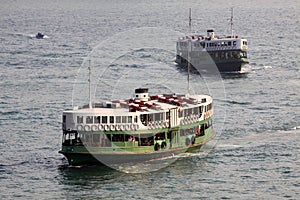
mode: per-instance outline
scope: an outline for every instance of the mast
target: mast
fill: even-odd
[[[192,50],[191,47],[192,49],[191,44],[191,39],[189,36],[188,43],[188,49],[189,47],[188,54],[188,69],[187,84],[187,95],[190,96],[190,59],[191,61],[190,56],[190,51]],[[189,8],[189,33],[191,37],[191,8]]]
[[[191,35],[191,20],[192,22],[191,15],[191,8],[189,8],[189,35]]]
[[[233,6],[231,9],[231,17],[230,21],[231,27],[231,36],[233,39],[234,35],[233,24]]]
[[[89,88],[89,108],[92,109],[91,93],[91,60],[89,60],[88,72],[88,76]]]

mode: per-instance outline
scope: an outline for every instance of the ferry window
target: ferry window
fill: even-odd
[[[203,47],[201,48],[205,48],[205,44],[206,43],[202,42],[199,44]]]
[[[126,117],[127,118],[126,116],[122,116],[122,123],[127,123]]]
[[[134,119],[134,123],[137,123],[137,116],[135,116]]]
[[[170,116],[169,118],[169,112],[167,112],[165,113],[166,117],[166,120],[169,120]]]
[[[116,116],[116,123],[121,123],[121,116]]]
[[[193,112],[194,112],[195,115],[199,114],[198,111],[198,107],[195,107]]]
[[[128,116],[128,123],[132,123],[132,116]]]
[[[228,44],[228,46],[231,46],[231,41],[229,41]]]
[[[152,121],[155,120],[155,115],[153,114],[149,114],[148,119],[148,121]]]
[[[185,118],[188,114],[188,112],[186,108],[184,111],[183,109],[183,115]]]
[[[79,123],[83,123],[83,116],[77,116],[77,121],[78,125]]]
[[[91,145],[96,146],[100,146],[100,135],[98,134],[93,134],[92,138],[93,142],[93,144]]]
[[[94,119],[94,123],[100,123],[100,116],[95,116]]]
[[[141,114],[140,117],[141,122],[146,125],[148,121],[148,115],[146,114]]]
[[[155,136],[155,140],[165,140],[165,132],[159,132],[161,133],[157,133]]]
[[[232,54],[234,58],[239,58],[239,56],[238,52],[234,51],[233,50]]]
[[[66,115],[63,115],[63,123],[66,123]]]
[[[108,120],[107,121],[107,116],[102,116],[102,123],[106,124]]]
[[[86,123],[88,124],[92,124],[93,122],[93,116],[87,116],[86,119]]]
[[[110,116],[110,123],[114,123],[114,116]]]
[[[221,59],[224,59],[225,55],[224,57],[224,52],[221,52],[221,57],[220,55]]]
[[[162,113],[155,113],[155,121],[159,121],[162,120]]]
[[[233,41],[233,46],[236,46],[236,41]]]
[[[179,116],[180,118],[183,117],[183,113],[185,113],[181,110],[179,110]]]

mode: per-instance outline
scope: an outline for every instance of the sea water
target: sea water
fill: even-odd
[[[300,199],[300,163],[299,159],[300,131],[299,13],[299,4],[297,0],[238,1],[234,0],[224,1],[213,0],[195,1],[139,1],[135,0],[123,1],[43,1],[1,1],[0,36],[1,47],[0,52],[0,131],[0,199]],[[131,97],[136,87],[148,87],[151,93],[177,92],[185,93],[187,89],[187,73],[174,64],[176,39],[185,35],[188,31],[188,9],[192,8],[192,31],[205,35],[206,29],[213,28],[218,36],[230,35],[230,8],[234,6],[234,29],[236,34],[248,39],[250,64],[244,68],[244,73],[238,74],[212,75],[191,74],[191,92],[210,94],[214,99],[214,127],[218,135],[198,153],[181,155],[168,158],[174,160],[169,165],[161,165],[165,160],[149,165],[120,166],[112,170],[106,167],[95,166],[69,167],[65,158],[57,152],[61,147],[61,111],[89,102],[87,61],[91,60],[92,70],[92,98],[102,102],[111,99],[123,99]],[[47,35],[46,39],[35,39],[36,32],[42,32]]]

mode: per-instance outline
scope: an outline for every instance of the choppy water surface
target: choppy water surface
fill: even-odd
[[[300,133],[300,117],[299,26],[299,2],[295,0],[281,1],[276,0],[243,2],[232,0],[224,2],[216,1],[186,1],[182,2],[164,1],[86,1],[82,3],[78,1],[11,1],[1,1],[0,36],[1,45],[0,54],[1,77],[0,110],[0,177],[1,181],[0,194],[1,199],[188,199],[300,199],[300,163],[299,159]],[[209,28],[214,28],[217,35],[229,32],[230,7],[235,7],[235,29],[237,34],[246,37],[249,42],[250,66],[246,67],[244,74],[205,76],[191,75],[191,91],[210,94],[214,97],[215,114],[214,125],[218,135],[216,139],[205,146],[201,152],[196,154],[185,154],[171,158],[175,162],[162,168],[157,164],[153,166],[159,170],[147,170],[148,165],[122,166],[117,170],[96,166],[76,168],[68,166],[66,160],[58,153],[61,143],[61,114],[63,110],[87,102],[87,60],[91,59],[93,67],[93,96],[99,100],[105,100],[113,98],[128,98],[135,87],[148,86],[153,92],[186,92],[186,72],[177,68],[174,64],[176,39],[188,31],[188,7],[193,7],[193,27],[203,33]],[[42,40],[35,39],[34,35],[39,31],[44,32],[49,38]],[[146,170],[146,173],[130,173]]]

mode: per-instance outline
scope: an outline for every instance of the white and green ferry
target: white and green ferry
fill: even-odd
[[[101,164],[109,164],[135,162],[139,162],[171,156],[189,151],[200,149],[201,146],[214,138],[215,134],[212,126],[213,104],[212,96],[202,94],[198,95],[166,94],[156,95],[150,96],[147,88],[140,88],[135,90],[134,97],[124,100],[116,100],[99,103],[90,103],[82,107],[64,111],[62,115],[62,148],[59,152],[66,157],[70,165]]]
[[[178,38],[176,45],[176,58],[175,62],[180,66],[185,67],[188,65],[188,60],[194,68],[198,69],[215,70],[215,65],[220,72],[237,72],[241,71],[243,66],[249,63],[247,56],[248,46],[247,39],[238,36],[234,34],[233,25],[233,11],[232,9],[231,22],[231,36],[222,37],[216,36],[214,30],[212,29],[207,30],[207,35],[193,34],[191,32],[191,11],[190,9],[189,21],[189,25],[190,33],[183,37]]]

